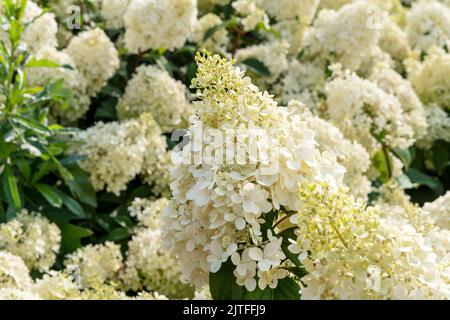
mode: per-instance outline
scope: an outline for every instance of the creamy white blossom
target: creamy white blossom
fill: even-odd
[[[126,189],[125,185],[141,173],[149,184],[156,183],[162,193],[168,175],[167,166],[169,159],[166,150],[166,142],[157,124],[149,114],[143,114],[137,119],[132,119],[120,122],[103,123],[99,122],[94,126],[77,134],[74,138],[82,143],[71,150],[87,157],[80,161],[80,166],[90,174],[92,184],[96,190],[101,190],[106,187],[107,191],[117,194]]]
[[[109,28],[113,28],[118,29],[124,27],[125,23],[124,20],[124,16],[127,10],[129,4],[131,0],[102,0],[101,7],[101,13],[106,22],[106,26]]]
[[[92,244],[85,246],[70,254],[66,258],[64,262],[67,271],[75,280],[78,286],[82,288],[88,288],[94,286],[96,282],[103,283],[112,283],[119,280],[119,273],[123,267],[122,255],[120,250],[120,246],[111,242],[107,242],[104,244],[92,245]]]
[[[263,241],[261,226],[270,210],[280,210],[282,205],[287,210],[295,210],[299,204],[297,200],[297,184],[302,181],[325,181],[333,185],[341,183],[345,169],[337,163],[334,155],[326,152],[322,154],[316,147],[313,131],[308,128],[306,120],[299,115],[292,115],[284,108],[278,108],[276,102],[265,92],[259,91],[243,73],[231,63],[219,57],[206,54],[197,56],[199,66],[197,75],[192,84],[201,100],[195,103],[196,115],[192,117],[189,134],[193,140],[173,154],[174,167],[172,173],[174,180],[171,186],[174,199],[164,213],[163,241],[180,259],[183,278],[198,287],[205,283],[209,272],[217,272],[223,263],[233,256],[232,262],[240,264],[242,258],[244,267],[236,266],[237,282],[251,290],[256,288],[255,277],[258,271],[262,272],[259,287],[272,286],[284,275],[274,270],[281,267],[280,239],[267,233],[267,241]],[[232,160],[226,164],[214,161],[214,155],[219,153],[225,142],[213,137],[226,133],[231,134],[232,144],[242,147],[242,154],[248,161],[239,162],[240,152],[224,151]],[[191,159],[202,155],[202,150],[197,148],[195,142],[198,127],[203,127],[203,148],[216,150],[203,156],[200,162],[195,163]],[[258,145],[263,148],[266,141],[271,141],[270,151],[259,158],[251,150]],[[270,136],[254,136],[263,129],[270,131]],[[256,140],[237,140],[253,136]]]
[[[29,271],[23,260],[19,257],[13,254],[6,251],[0,251],[0,289],[8,288],[10,289],[25,290],[29,290],[32,284],[32,280],[29,274]]]
[[[87,88],[89,96],[94,96],[105,86],[107,82],[115,73],[119,67],[120,63],[117,50],[114,45],[102,29],[96,28],[91,30],[83,32],[71,39],[69,44],[65,50],[73,60],[77,68],[87,81]]]
[[[28,268],[40,271],[47,271],[54,263],[60,247],[61,237],[61,233],[58,227],[40,214],[26,211],[24,208],[15,218],[6,223],[0,225],[0,250],[5,250],[22,258]]]
[[[183,83],[172,78],[166,71],[154,66],[140,66],[136,71],[132,78],[127,84],[124,95],[120,99],[117,106],[117,111],[119,119],[124,119],[138,117],[143,113],[147,113],[151,114],[160,127],[166,133],[183,126],[183,117],[188,118],[186,114],[190,107],[187,98],[187,89]]]
[[[406,31],[409,42],[414,49],[426,51],[433,46],[437,46],[442,47],[450,45],[450,7],[443,4],[437,1],[431,0],[433,1],[421,1],[414,4],[408,14],[407,20]]]
[[[125,45],[130,53],[137,53],[145,51],[149,49],[156,49],[163,48],[171,50],[182,47],[195,26],[197,18],[197,0],[168,0],[164,1],[154,0],[131,0],[124,17],[126,30],[125,37]]]

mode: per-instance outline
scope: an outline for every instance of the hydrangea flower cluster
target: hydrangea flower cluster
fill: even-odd
[[[119,67],[120,62],[117,50],[114,45],[102,29],[96,28],[82,33],[71,39],[65,51],[70,55],[79,71],[87,81],[87,88],[89,96],[95,96],[106,84],[108,80],[112,77]]]
[[[126,288],[136,291],[143,287],[151,291],[155,291],[173,298],[180,298],[193,295],[193,289],[180,281],[180,272],[178,262],[174,260],[171,252],[163,249],[161,235],[162,213],[168,205],[169,199],[161,198],[155,201],[150,201],[146,199],[136,198],[128,209],[131,216],[136,217],[139,222],[132,239],[128,242],[128,250],[126,254],[125,270],[122,276],[122,280]]]
[[[402,219],[390,214],[385,215],[376,208],[372,207],[366,208],[364,204],[356,201],[343,189],[334,190],[323,184],[314,184],[302,187],[299,195],[304,207],[297,214],[291,217],[291,222],[297,225],[297,239],[289,248],[299,254],[299,259],[309,274],[300,279],[305,286],[301,291],[302,298],[307,299],[448,299],[450,292],[448,273],[448,257],[449,247],[440,248],[441,243],[434,243],[427,233],[422,233],[406,219]]]
[[[124,95],[121,97],[117,106],[118,118],[123,119],[138,117],[143,113],[147,113],[151,114],[160,127],[163,132],[170,132],[177,128],[182,127],[183,117],[187,119],[187,114],[190,107],[187,97],[187,88],[180,82],[174,79],[164,70],[162,70],[155,66],[142,66],[137,69],[135,74],[132,79],[128,82]]]
[[[372,190],[371,183],[367,176],[371,163],[369,155],[364,147],[357,142],[346,139],[339,129],[329,122],[317,116],[314,116],[311,111],[304,106],[300,101],[292,100],[288,103],[288,107],[301,114],[303,118],[307,119],[308,125],[315,134],[315,139],[321,152],[328,152],[336,155],[339,163],[346,168],[346,171],[343,182],[351,189],[351,193],[357,197],[366,198]]]
[[[119,273],[123,266],[122,257],[120,249],[120,246],[111,242],[107,242],[102,245],[89,245],[79,249],[73,253],[69,254],[64,262],[67,270],[73,277],[78,285],[82,288],[88,288],[96,285],[96,283],[113,283],[119,279]]]
[[[6,223],[0,225],[0,250],[5,250],[13,254],[22,258],[28,268],[40,271],[46,271],[55,263],[56,255],[59,250],[61,239],[61,232],[57,226],[44,217],[37,213],[29,212],[25,209],[12,220]]]
[[[125,189],[127,184],[138,175],[142,174],[149,183],[155,182],[160,184],[162,192],[165,179],[157,179],[165,176],[164,172],[158,172],[158,170],[168,170],[163,164],[167,161],[166,143],[157,124],[149,114],[143,114],[139,118],[120,122],[100,123],[84,131],[79,132],[74,138],[82,143],[74,151],[87,157],[80,162],[83,169],[90,173],[92,184],[98,191],[106,187],[107,191],[118,194]],[[147,153],[147,149],[152,149],[152,153]]]
[[[277,104],[267,93],[258,90],[238,67],[218,56],[204,53],[197,56],[198,72],[192,84],[201,100],[195,103],[196,113],[191,119],[191,126],[188,134],[193,140],[172,155],[176,165],[172,172],[174,180],[171,187],[174,198],[164,214],[163,239],[166,246],[179,256],[184,279],[199,287],[205,283],[210,272],[217,272],[230,257],[235,267],[235,274],[238,285],[244,285],[252,292],[256,286],[256,274],[260,289],[276,286],[278,280],[288,275],[281,269],[285,256],[281,248],[282,239],[275,236],[270,230],[264,235],[260,228],[269,214],[278,215],[282,210],[298,210],[297,184],[303,181],[325,181],[331,184],[339,184],[342,180],[345,169],[337,163],[335,156],[317,149],[313,131],[309,129],[305,120],[300,115],[290,115],[284,108],[277,108]],[[229,151],[219,152],[226,140],[213,138],[229,132],[237,132],[229,138],[232,145],[238,145],[243,148],[242,155],[250,160],[247,164],[239,163],[239,155]],[[197,129],[203,125],[203,133],[200,138],[212,151],[207,154],[196,148],[194,140],[199,138]],[[264,154],[259,158],[252,148],[259,144],[262,149],[268,140],[272,141],[269,154]],[[256,137],[259,129],[270,133],[266,140]],[[226,152],[230,158],[224,165],[217,156],[223,157]],[[239,139],[253,136],[254,142]],[[201,157],[198,163],[190,160]]]
[[[354,139],[363,145],[371,156],[381,148],[380,142],[393,148],[399,148],[406,149],[414,143],[413,136],[413,130],[406,120],[400,101],[393,95],[387,93],[374,83],[368,80],[361,78],[348,70],[344,72],[336,71],[337,76],[326,85],[325,89],[327,96],[327,112],[332,123],[336,125],[348,139]]]
[[[131,0],[124,17],[126,30],[124,39],[126,47],[130,53],[137,53],[145,51],[152,48],[156,49],[160,48],[175,49],[183,46],[193,29],[197,20],[197,6],[196,0],[168,0],[164,1],[150,0]]]

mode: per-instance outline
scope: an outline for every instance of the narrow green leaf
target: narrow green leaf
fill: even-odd
[[[433,192],[437,195],[441,195],[444,193],[444,189],[441,182],[436,178],[417,170],[413,168],[410,168],[406,173],[413,183],[416,183],[420,185],[426,186],[433,190]]]
[[[56,68],[61,66],[59,64],[47,59],[40,59],[32,58],[27,62],[26,67],[31,68],[41,67],[52,68]]]
[[[53,187],[42,183],[37,183],[35,186],[38,191],[47,201],[51,205],[54,207],[59,208],[61,207],[63,202],[56,188]]]
[[[17,209],[23,208],[22,207],[22,200],[19,191],[19,189],[16,178],[13,173],[13,171],[10,165],[6,165],[6,166],[3,172],[3,187],[5,191],[7,199],[10,201],[7,201]]]
[[[58,189],[57,191],[65,207],[78,217],[85,217],[86,215],[81,205],[74,199],[73,198],[62,191]]]
[[[18,115],[11,115],[10,117],[14,122],[18,123],[27,128],[35,131],[41,134],[48,135],[52,134],[52,131],[44,125],[30,118],[28,118]]]
[[[131,235],[128,229],[122,228],[115,228],[106,236],[105,240],[108,241],[119,241],[123,240],[128,239]]]

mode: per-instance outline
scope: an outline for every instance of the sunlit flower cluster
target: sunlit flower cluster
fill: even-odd
[[[102,29],[97,28],[92,30],[86,31],[71,39],[70,43],[65,50],[73,60],[77,68],[81,74],[87,80],[87,89],[90,96],[95,96],[106,84],[108,80],[112,77],[119,67],[120,63],[117,50],[114,45]]]
[[[169,132],[182,127],[183,116],[187,118],[186,114],[189,109],[189,103],[186,96],[187,92],[187,88],[180,82],[172,78],[166,71],[154,66],[141,66],[136,71],[135,75],[128,83],[124,93],[119,102],[117,108],[118,115],[120,119],[124,119],[138,117],[143,113],[147,113],[151,114],[160,127],[163,132]]]
[[[447,6],[437,1],[434,0],[430,1],[421,1],[414,4],[408,15],[406,29],[408,40],[413,49],[416,49],[426,51],[433,46],[437,46],[442,47],[450,45],[450,7]]]
[[[127,49],[132,53],[137,53],[145,51],[152,48],[155,49],[161,48],[174,49],[183,46],[193,29],[196,23],[197,17],[197,8],[195,0],[168,0],[164,1],[148,0],[131,0],[130,4],[124,16],[126,29],[125,36],[125,44]]]
[[[196,115],[191,118],[192,123],[189,133],[195,141],[197,128],[203,125],[203,142],[215,150],[209,156],[205,154],[199,163],[191,162],[190,158],[202,155],[192,141],[174,154],[175,167],[172,172],[174,180],[171,187],[174,198],[164,214],[163,240],[180,258],[183,277],[199,287],[205,283],[209,272],[217,272],[223,263],[231,257],[238,283],[251,291],[255,289],[257,282],[254,276],[258,276],[258,286],[263,290],[266,286],[276,287],[278,280],[286,276],[286,272],[280,269],[285,256],[281,248],[282,239],[275,236],[269,230],[266,235],[261,232],[261,226],[269,212],[278,212],[283,209],[296,211],[298,204],[296,195],[298,183],[302,181],[325,181],[331,184],[339,184],[346,169],[337,163],[335,156],[327,152],[321,153],[315,146],[314,133],[300,115],[290,115],[284,108],[277,108],[276,102],[265,92],[259,91],[238,67],[216,55],[200,54],[196,57],[199,64],[198,73],[192,84],[201,100],[195,103]],[[254,160],[248,164],[239,164],[239,154],[230,154],[232,161],[226,164],[215,162],[211,156],[217,155],[224,142],[215,143],[214,134],[224,133],[231,130],[236,131],[236,136],[231,136],[232,144],[246,136],[255,138],[254,143],[244,140],[238,141],[244,156]],[[263,154],[260,160],[252,150],[254,144],[262,146],[271,140],[270,153]],[[265,130],[271,134],[264,140],[255,136],[258,130]]]
[[[41,271],[47,271],[54,263],[56,258],[56,254],[59,250],[61,238],[61,233],[58,227],[47,219],[39,214],[35,213],[31,213],[24,209],[23,211],[18,214],[16,218],[4,224],[0,224],[0,250],[5,250],[17,256],[21,257],[29,268]]]
[[[89,245],[79,249],[68,256],[64,263],[68,272],[72,275],[78,285],[82,288],[88,288],[95,285],[96,282],[101,283],[113,283],[119,279],[119,273],[123,266],[122,257],[119,245],[107,241],[105,244],[99,245]]]
[[[301,291],[303,299],[448,299],[450,293],[448,273],[448,246],[443,249],[439,247],[443,243],[434,243],[428,234],[420,231],[406,219],[389,214],[385,215],[377,209],[355,201],[344,189],[334,190],[325,185],[310,185],[301,189],[300,196],[303,205],[300,211],[291,218],[291,222],[298,225],[297,238],[290,247],[293,252],[297,253],[308,274],[301,279],[305,287]]]
[[[327,112],[332,123],[336,125],[343,133],[346,138],[355,140],[362,144],[371,156],[375,152],[380,149],[382,143],[394,148],[396,147],[405,149],[413,144],[413,130],[406,120],[400,101],[393,95],[385,92],[375,83],[361,78],[355,74],[348,71],[343,72],[345,73],[337,72],[338,76],[326,85],[327,102]]]
[[[104,123],[100,123],[84,131],[78,133],[75,138],[81,142],[76,151],[87,157],[79,163],[86,171],[90,173],[93,185],[97,190],[101,190],[106,187],[107,191],[118,194],[126,188],[127,183],[140,174],[147,176],[149,181],[152,181],[152,174],[161,175],[165,174],[156,172],[159,169],[163,170],[167,169],[158,162],[159,159],[163,159],[169,157],[166,153],[166,143],[157,124],[149,114],[143,114],[137,119],[133,119],[120,122]],[[152,150],[152,152],[147,152],[147,150]]]
[[[440,197],[433,202],[425,203],[423,209],[428,212],[429,212],[435,221],[435,224],[440,228],[450,230],[450,192],[447,192],[446,194]]]

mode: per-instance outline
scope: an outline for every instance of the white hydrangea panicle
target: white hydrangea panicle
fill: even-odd
[[[270,25],[269,24],[269,18],[265,11],[258,5],[257,0],[237,0],[232,2],[232,6],[241,17],[240,21],[243,27],[246,32],[253,30],[257,25],[261,23],[266,26]]]
[[[126,188],[127,183],[141,173],[146,181],[159,183],[159,187],[163,192],[166,179],[165,177],[167,169],[165,160],[168,156],[166,150],[166,142],[157,124],[149,114],[143,114],[137,119],[132,119],[120,122],[113,122],[105,124],[100,122],[85,131],[80,131],[75,137],[80,143],[71,151],[87,157],[79,162],[81,167],[90,174],[92,184],[96,190],[101,190],[106,187],[107,191],[117,195]],[[157,182],[157,178],[163,179]]]
[[[411,50],[408,41],[406,33],[396,22],[391,19],[386,19],[383,24],[383,28],[379,40],[379,45],[382,50],[390,54],[393,59],[397,61],[402,61],[406,59],[409,55]]]
[[[427,135],[428,125],[426,119],[426,115],[424,107],[409,81],[405,79],[397,72],[385,64],[380,64],[374,68],[370,77],[370,80],[374,82],[387,93],[396,97],[399,101],[401,103],[406,124],[412,128],[414,132],[414,139],[419,140]]]
[[[25,29],[21,40],[26,45],[29,52],[34,53],[38,52],[41,49],[47,47],[56,47],[58,43],[57,38],[58,26],[53,13],[49,13],[47,12],[43,14],[43,10],[33,1],[27,1],[22,21],[25,24],[29,24]],[[9,43],[7,31],[0,27],[0,40]],[[0,12],[3,12],[3,4],[0,2]]]
[[[412,8],[409,12],[407,18],[406,32],[408,37],[408,40],[413,49],[424,51],[427,51],[430,47],[437,46],[439,47],[450,46],[450,6],[446,5],[434,0],[430,1],[421,1],[413,4]]]
[[[164,48],[170,50],[176,49],[182,47],[193,30],[197,19],[197,0],[168,0],[164,1],[154,0],[131,0],[124,17],[126,30],[125,35],[125,45],[130,53],[137,53],[146,51],[150,49],[155,49]]]
[[[289,61],[287,69],[281,81],[282,87],[280,96],[283,101],[287,103],[291,100],[296,100],[300,101],[304,104],[311,110],[318,110],[324,98],[324,88],[326,81],[326,75],[324,69],[317,65],[309,62],[299,62],[296,58]]]
[[[435,103],[443,108],[450,109],[450,77],[448,76],[450,73],[450,53],[447,53],[442,49],[436,47],[432,47],[422,63],[412,59],[407,61],[407,65],[409,70],[409,79],[417,93],[424,103]]]
[[[254,290],[257,284],[255,276],[259,274],[258,286],[262,289],[276,286],[278,280],[287,275],[281,269],[284,265],[282,258],[284,254],[280,247],[280,239],[270,233],[262,234],[261,226],[269,212],[296,210],[299,204],[297,199],[298,185],[301,181],[323,181],[332,185],[339,185],[342,181],[345,170],[331,153],[322,153],[317,149],[313,131],[307,127],[307,122],[299,115],[292,115],[284,108],[278,108],[276,103],[267,92],[261,92],[240,69],[224,59],[204,53],[197,56],[198,68],[197,76],[192,82],[192,87],[197,89],[197,95],[201,100],[194,103],[196,115],[190,118],[192,123],[188,134],[191,138],[190,142],[173,153],[174,166],[172,170],[173,181],[171,185],[173,199],[164,213],[163,241],[180,259],[183,278],[200,288],[207,280],[209,272],[217,272],[228,259],[235,264],[235,273],[238,285],[245,285],[248,290]],[[216,139],[222,134],[229,134],[233,145],[240,145],[242,152],[224,151],[231,161],[224,163],[213,156],[221,154],[226,140]],[[258,158],[252,149],[256,146],[270,141],[270,150]],[[213,152],[204,154],[195,142],[202,126],[201,142],[203,147]],[[242,139],[262,132],[269,132],[268,136],[257,137],[254,143]],[[190,161],[200,156],[201,161]]]
[[[259,84],[269,84],[275,82],[286,69],[288,65],[287,57],[289,45],[287,41],[283,40],[279,40],[277,41],[271,41],[237,50],[235,54],[235,59],[240,63],[250,59],[256,59],[264,64],[264,65],[268,70],[270,74],[269,76],[261,77],[254,75],[255,82]]]
[[[23,300],[27,301],[32,300],[41,300],[41,298],[37,295],[30,291],[25,290],[21,290],[14,288],[0,288],[0,301],[7,300]]]
[[[74,252],[66,256],[64,263],[67,271],[74,279],[78,287],[83,289],[88,288],[95,287],[96,283],[105,284],[112,284],[118,281],[120,272],[123,268],[122,256],[119,245],[108,241],[107,243],[94,245],[90,244],[81,248]]]
[[[420,148],[427,149],[432,148],[434,142],[438,140],[442,140],[450,143],[450,117],[448,113],[437,105],[435,104],[430,104],[425,107],[426,114],[428,126],[428,134],[416,143]]]
[[[302,299],[446,299],[450,296],[448,277],[448,247],[443,249],[440,243],[432,243],[437,236],[430,237],[420,231],[406,219],[396,219],[394,214],[385,216],[378,208],[366,207],[364,203],[358,202],[343,189],[332,191],[325,185],[313,185],[301,189],[300,198],[304,205],[297,215],[291,218],[292,223],[298,224],[297,238],[289,248],[294,253],[299,254],[299,258],[308,273],[301,280],[304,286],[301,291]]]
[[[295,1],[287,0],[257,0],[260,5],[269,15],[274,17],[278,20],[287,20],[296,19],[301,23],[307,25],[311,23],[318,7],[320,0],[299,0]]]
[[[299,112],[308,121],[308,125],[315,134],[315,139],[321,152],[329,152],[335,154],[339,163],[347,169],[344,178],[344,183],[350,188],[350,192],[355,196],[365,199],[372,190],[371,183],[367,176],[371,163],[369,155],[363,146],[357,142],[346,139],[339,129],[329,122],[319,117],[314,115],[300,102],[292,99],[287,106],[295,112]]]
[[[304,52],[305,56],[314,60],[320,65],[325,66],[327,62],[335,63],[338,62],[342,64],[345,69],[358,70],[365,60],[378,45],[379,38],[381,33],[380,28],[373,27],[368,24],[370,20],[370,13],[367,9],[370,4],[368,1],[356,1],[352,3],[344,6],[337,11],[329,10],[321,10],[313,23],[312,27],[307,30],[304,42]],[[380,16],[380,24],[385,16]]]
[[[395,96],[387,93],[373,82],[361,78],[350,71],[340,72],[335,70],[335,77],[326,85],[325,90],[327,97],[327,113],[330,118],[331,122],[339,128],[347,139],[353,140],[357,141],[364,146],[372,157],[381,147],[380,142],[390,147],[405,149],[412,145],[414,141],[413,136],[414,132],[410,125],[406,122],[401,103]]]
[[[439,198],[432,202],[425,203],[422,210],[429,212],[435,221],[436,226],[443,229],[450,230],[450,190],[447,193]]]
[[[124,16],[127,10],[129,4],[131,0],[102,0],[101,5],[101,14],[105,20],[107,28],[118,29],[123,28],[125,24],[124,20]]]
[[[169,132],[174,130],[183,126],[183,117],[187,118],[185,114],[189,112],[189,102],[187,98],[187,89],[183,83],[172,78],[166,71],[154,66],[140,66],[136,71],[132,78],[127,84],[124,95],[120,99],[117,106],[117,111],[119,119],[124,119],[138,117],[143,113],[147,113],[151,114],[160,127],[163,132]]]
[[[13,254],[6,251],[0,251],[0,289],[15,289],[20,290],[29,291],[32,285],[32,280],[29,274],[29,271],[23,260],[19,257]]]
[[[46,271],[55,264],[56,256],[60,247],[61,237],[61,233],[58,227],[46,218],[37,213],[29,212],[24,208],[15,218],[6,223],[0,225],[0,250],[5,250],[22,258],[29,269],[34,269],[40,271]]]
[[[115,73],[118,69],[120,64],[118,53],[114,45],[102,29],[97,28],[82,32],[71,40],[65,51],[73,60],[77,68],[87,81],[87,88],[89,96],[94,96],[105,86],[107,82]]]
[[[223,54],[227,54],[227,46],[229,42],[228,33],[225,28],[221,28],[215,32],[208,40],[204,40],[206,32],[211,28],[219,25],[223,22],[220,17],[213,13],[207,13],[200,18],[197,22],[195,26],[193,31],[189,37],[189,40],[196,43],[200,49],[205,49],[212,52],[218,52]]]
[[[68,104],[67,108],[63,108],[59,105],[55,105],[51,107],[51,113],[54,117],[61,118],[62,121],[67,121],[71,122],[79,119],[88,111],[90,103],[90,99],[87,92],[87,83],[85,79],[78,70],[74,61],[68,54],[63,51],[59,51],[52,47],[44,47],[35,54],[35,59],[44,59],[49,60],[60,65],[60,67],[41,67],[28,69],[27,78],[31,86],[44,86],[62,79],[65,87],[71,91],[72,96]]]
[[[131,204],[128,208],[129,213],[130,211],[130,216],[134,217],[138,220],[140,225],[151,229],[156,230],[160,228],[162,219],[161,218],[162,212],[167,208],[169,201],[167,198],[161,198],[157,200],[153,201],[147,199],[139,198],[135,198]]]
[[[75,299],[80,296],[80,292],[75,282],[69,275],[64,272],[51,271],[43,275],[42,279],[37,279],[33,285],[32,289],[34,293],[38,295],[41,299],[48,300],[60,300]]]
[[[194,291],[192,287],[179,281],[181,275],[177,259],[173,258],[172,252],[163,249],[161,238],[162,211],[168,206],[169,200],[165,198],[161,198],[155,201],[145,199],[135,198],[128,209],[131,216],[137,217],[139,224],[128,244],[128,250],[126,256],[125,269],[121,276],[125,288],[136,291],[142,288],[151,291],[158,292],[172,298],[181,298],[192,297]]]

